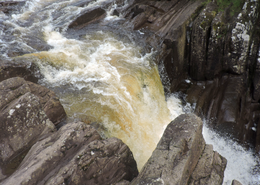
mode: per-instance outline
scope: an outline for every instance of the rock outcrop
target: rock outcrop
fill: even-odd
[[[25,81],[23,78],[15,77],[0,82],[0,125],[1,129],[0,138],[0,166],[2,170],[2,177],[0,174],[0,180],[14,171],[30,148],[36,143],[38,139],[45,137],[56,129],[52,121],[57,124],[63,119],[65,118],[66,114],[62,106],[54,93],[46,88],[33,83]]]
[[[226,167],[227,161],[227,160],[220,155],[215,151],[213,151],[213,146],[211,145],[206,145],[202,155],[198,162],[198,163],[190,178],[189,183],[191,185],[205,185],[203,184],[211,185],[215,185],[219,184],[220,185],[223,183],[224,171]]]
[[[137,166],[132,154],[128,147],[120,140],[116,138],[111,138],[103,140],[94,128],[81,122],[64,125],[59,131],[44,139],[39,141],[32,147],[20,166],[15,173],[2,183],[3,185],[12,184],[64,184],[112,184],[124,180],[131,181],[138,173]]]
[[[216,152],[214,152],[211,145],[206,145],[202,135],[202,120],[193,114],[186,114],[178,117],[168,125],[162,137],[152,155],[141,171],[137,178],[133,180],[130,184],[202,184],[222,184],[224,175],[224,171],[227,161]]]
[[[0,82],[9,78],[16,77],[20,77],[25,79],[25,80],[37,83],[39,78],[41,78],[41,74],[40,74],[38,66],[34,63],[29,61],[16,59],[10,60],[1,60],[0,58]]]
[[[187,101],[196,105],[195,113],[198,115],[208,119],[212,127],[219,130],[223,133],[228,133],[242,143],[249,143],[255,146],[258,151],[260,147],[260,128],[258,125],[260,118],[259,89],[259,45],[260,41],[259,32],[260,23],[259,18],[259,2],[246,0],[242,2],[241,7],[234,8],[232,4],[224,8],[219,6],[219,1],[211,2],[207,4],[199,1],[155,1],[144,0],[140,1],[131,1],[129,5],[122,8],[116,8],[127,20],[125,26],[143,33],[143,38],[150,47],[157,51],[157,60],[160,73],[166,93],[180,91],[187,95]]]

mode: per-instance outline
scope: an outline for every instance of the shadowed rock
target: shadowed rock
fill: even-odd
[[[78,27],[76,28],[81,28],[88,25],[89,24],[99,20],[105,17],[106,13],[106,11],[105,10],[101,8],[99,8],[89,11],[87,11],[87,12],[81,15],[74,21],[69,25],[69,28],[73,28]]]
[[[39,78],[41,77],[38,66],[35,63],[24,60],[18,59],[19,58],[8,61],[2,61],[0,58],[0,82],[9,78],[16,77],[21,77],[28,81],[30,81],[36,83],[37,83]]]

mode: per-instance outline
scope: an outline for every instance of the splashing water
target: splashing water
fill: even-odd
[[[205,140],[207,144],[212,144],[215,151],[219,153],[227,159],[227,166],[224,175],[224,180],[223,185],[229,185],[231,184],[233,179],[235,179],[245,185],[258,185],[260,181],[260,178],[259,174],[254,173],[254,169],[257,165],[258,163],[255,157],[254,156],[253,152],[246,150],[240,145],[230,139],[222,137],[212,130],[208,128],[205,121],[204,122],[203,131],[203,135]]]
[[[51,88],[58,94],[70,120],[79,119],[87,123],[95,123],[103,134],[108,137],[114,136],[123,140],[131,149],[140,169],[148,159],[156,146],[167,124],[180,113],[172,111],[172,118],[167,107],[162,86],[157,68],[152,61],[152,53],[145,54],[144,56],[140,54],[141,48],[130,43],[125,43],[116,39],[113,34],[101,31],[96,32],[91,35],[85,35],[82,40],[67,39],[57,32],[49,30],[45,32],[47,43],[55,47],[47,52],[28,54],[21,57],[37,62],[44,77],[42,83]]]

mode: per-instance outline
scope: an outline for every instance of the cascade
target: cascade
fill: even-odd
[[[91,124],[105,137],[117,137],[123,140],[132,150],[140,170],[150,156],[168,123],[183,112],[180,101],[174,94],[165,99],[163,88],[154,58],[155,51],[146,52],[141,45],[134,41],[134,35],[127,35],[119,36],[110,29],[95,29],[82,33],[77,37],[70,36],[66,33],[68,26],[81,12],[101,5],[105,0],[95,0],[82,7],[76,6],[81,0],[69,0],[65,1],[57,0],[28,0],[20,13],[12,14],[12,18],[0,13],[0,53],[3,58],[8,58],[9,53],[16,50],[23,54],[20,58],[32,61],[38,64],[43,75],[40,83],[51,89],[59,96],[68,116],[68,121],[82,121],[87,124]],[[39,51],[27,44],[25,39],[29,37],[39,38],[47,43],[51,47],[46,51]],[[207,143],[214,145],[214,149],[218,151],[227,146],[224,141],[219,149],[216,144],[222,138],[216,137],[212,140],[212,133],[204,126],[204,136]],[[107,11],[107,16],[103,21],[103,25],[111,24],[115,21],[123,19],[119,16],[112,16],[111,11],[117,4],[113,4]],[[241,180],[235,176],[225,174],[225,183],[229,183],[234,178]],[[242,167],[252,168],[255,164],[250,154],[250,162]],[[251,182],[249,178],[251,171],[240,181],[246,183]],[[246,152],[242,152],[241,156],[247,156]],[[238,166],[233,166],[229,169],[234,170]],[[117,29],[124,29],[118,25]],[[230,149],[236,153],[237,150]],[[221,153],[225,158],[227,155]]]

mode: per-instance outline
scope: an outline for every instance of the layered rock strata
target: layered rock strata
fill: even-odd
[[[202,135],[202,120],[193,114],[186,114],[178,117],[168,125],[162,137],[152,155],[141,171],[137,178],[133,180],[130,184],[202,184],[217,184],[221,185],[223,181],[225,167],[226,167],[227,160],[219,155],[218,153],[213,151],[212,145],[206,145]]]
[[[2,182],[3,185],[12,184],[83,184],[112,184],[122,180],[126,180],[131,181],[138,173],[137,166],[132,154],[128,147],[120,140],[116,138],[111,138],[103,140],[94,128],[81,122],[67,124],[58,131],[46,138],[37,142],[30,150],[17,170],[6,180]]]

